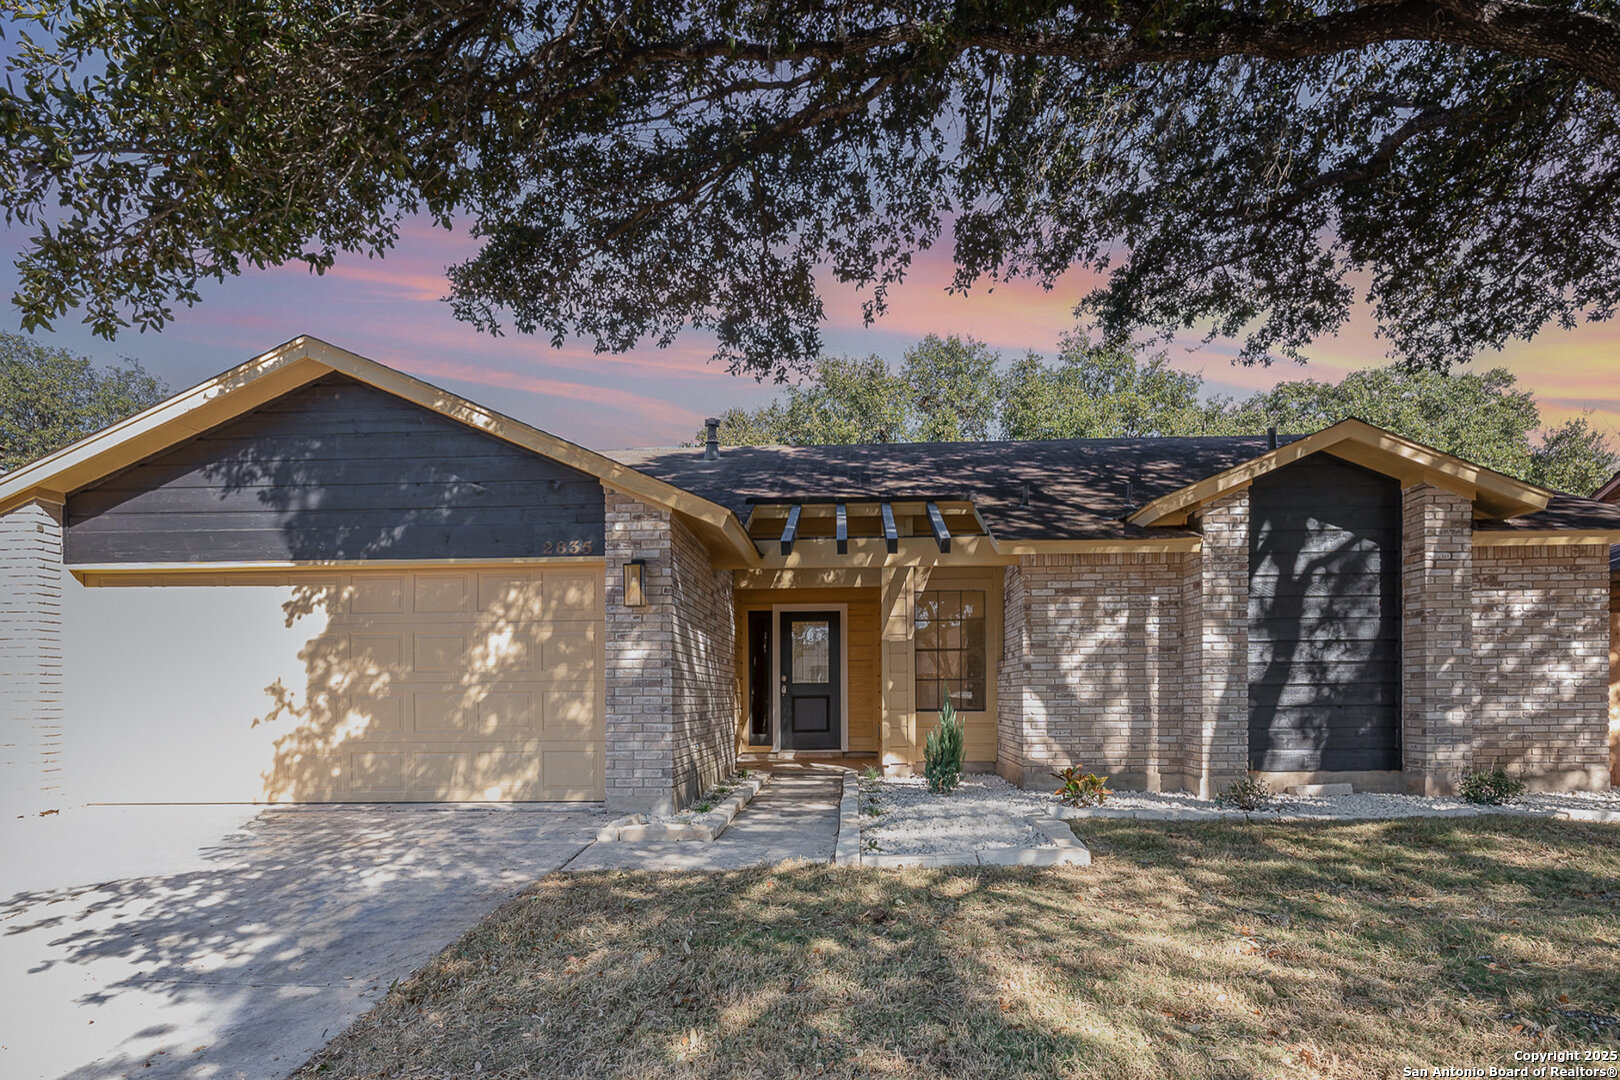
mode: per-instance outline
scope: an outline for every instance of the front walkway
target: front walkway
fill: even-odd
[[[284,808],[257,813],[247,807],[91,807],[66,810],[58,817],[0,823],[0,861],[6,869],[0,899],[0,1077],[99,1080],[128,1076],[228,1080],[282,1078],[387,991],[513,893],[577,855],[608,817],[597,808],[446,809],[419,807]]]
[[[827,766],[796,766],[775,764],[770,781],[716,840],[709,844],[690,842],[668,843],[603,842],[591,846],[563,868],[568,871],[620,869],[659,870],[723,870],[796,859],[832,861],[837,840],[844,769]]]

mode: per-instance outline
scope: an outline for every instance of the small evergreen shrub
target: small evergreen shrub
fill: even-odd
[[[925,744],[924,774],[929,790],[937,794],[948,795],[958,786],[963,768],[965,753],[965,726],[947,695],[940,712],[940,723],[927,737]]]
[[[1077,807],[1101,805],[1112,791],[1106,787],[1107,776],[1100,777],[1092,773],[1083,771],[1083,766],[1073,765],[1050,774],[1062,782],[1062,786],[1054,792],[1064,804]]]
[[[1463,799],[1471,803],[1486,805],[1501,805],[1514,801],[1525,792],[1525,783],[1509,776],[1499,766],[1490,770],[1466,773],[1460,782],[1459,793]]]
[[[1216,797],[1216,802],[1224,806],[1231,806],[1247,813],[1267,809],[1271,806],[1274,796],[1265,780],[1246,777],[1234,781]]]

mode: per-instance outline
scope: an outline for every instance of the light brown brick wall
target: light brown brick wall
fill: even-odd
[[[1426,483],[1402,489],[1402,687],[1403,763],[1408,790],[1433,794],[1453,793],[1463,773],[1471,767],[1472,730],[1476,691],[1472,599],[1474,562],[1472,503],[1462,496]]]
[[[998,720],[998,749],[1006,747],[1014,764],[998,765],[1004,773],[1031,785],[1046,784],[1049,770],[1075,763],[1113,776],[1120,785],[1158,787],[1165,772],[1180,774],[1177,743],[1181,728],[1181,654],[1182,554],[1153,552],[1136,554],[1057,554],[1024,557],[1006,584],[1003,665],[997,688],[1004,704]]]
[[[62,534],[60,506],[33,501],[0,515],[0,810],[11,815],[59,808],[61,800],[62,684],[61,610],[62,592]]]
[[[1186,622],[1184,653],[1185,691],[1181,752],[1182,787],[1209,798],[1232,781],[1247,774],[1248,762],[1248,693],[1249,501],[1247,488],[1222,496],[1208,504],[1192,519],[1191,526],[1202,535],[1202,551],[1185,557],[1182,585]]]
[[[708,557],[692,534],[667,512],[608,489],[606,493],[606,802],[610,809],[666,811],[686,804],[735,763],[734,629],[730,572],[710,570]],[[623,565],[631,559],[645,560],[646,607],[631,610],[623,604]]]
[[[1018,566],[1007,566],[1004,572],[1003,591],[1003,625],[1002,648],[997,670],[997,772],[1011,783],[1025,783],[1024,766],[1024,718],[1028,710],[1028,658],[1030,650],[1028,635],[1028,597],[1023,570]]]
[[[676,520],[672,525],[673,584],[676,603],[673,624],[673,694],[675,802],[684,806],[734,769],[737,749],[734,594],[732,572],[711,570],[708,553],[687,527]]]
[[[1476,770],[1499,765],[1543,788],[1580,788],[1608,785],[1608,549],[1600,545],[1549,547],[1489,547],[1474,550],[1472,621],[1476,677],[1471,764]]]

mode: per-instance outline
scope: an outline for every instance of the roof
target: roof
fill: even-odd
[[[1594,492],[1591,498],[1599,501],[1613,503],[1620,503],[1620,469]]]
[[[699,447],[611,450],[607,456],[729,508],[745,521],[754,505],[761,502],[830,502],[866,499],[970,498],[997,540],[1123,540],[1185,535],[1180,529],[1142,527],[1121,520],[1136,507],[1268,451],[1267,436],[1208,437],[744,447],[724,447],[718,460],[705,460]]]
[[[1430,481],[1471,499],[1478,517],[1507,519],[1480,524],[1480,532],[1498,543],[1606,543],[1620,535],[1620,507],[1550,492],[1352,419],[1304,436],[1241,436],[728,448],[713,462],[694,447],[594,452],[316,338],[301,336],[47,457],[0,476],[0,513],[32,497],[54,501],[335,371],[595,476],[613,489],[679,514],[729,566],[759,567],[768,563],[743,526],[757,503],[970,500],[994,539],[989,548],[1003,556],[1078,544],[1083,547],[1145,541],[1181,544],[1189,514],[1201,505],[1312,452],[1325,451],[1408,483]]]
[[[683,515],[709,543],[732,549],[745,564],[758,563],[759,554],[738,520],[723,507],[627,467],[614,460],[369,359],[307,335],[302,335],[57,452],[0,476],[0,513],[31,498],[61,502],[71,493],[331,373],[341,373],[525,449],[552,458],[600,479],[607,486]]]

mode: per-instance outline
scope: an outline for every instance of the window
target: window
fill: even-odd
[[[918,597],[915,616],[916,705],[919,712],[935,712],[942,706],[947,692],[958,711],[986,711],[988,704],[986,685],[986,592],[982,590],[942,590],[926,592]]]

